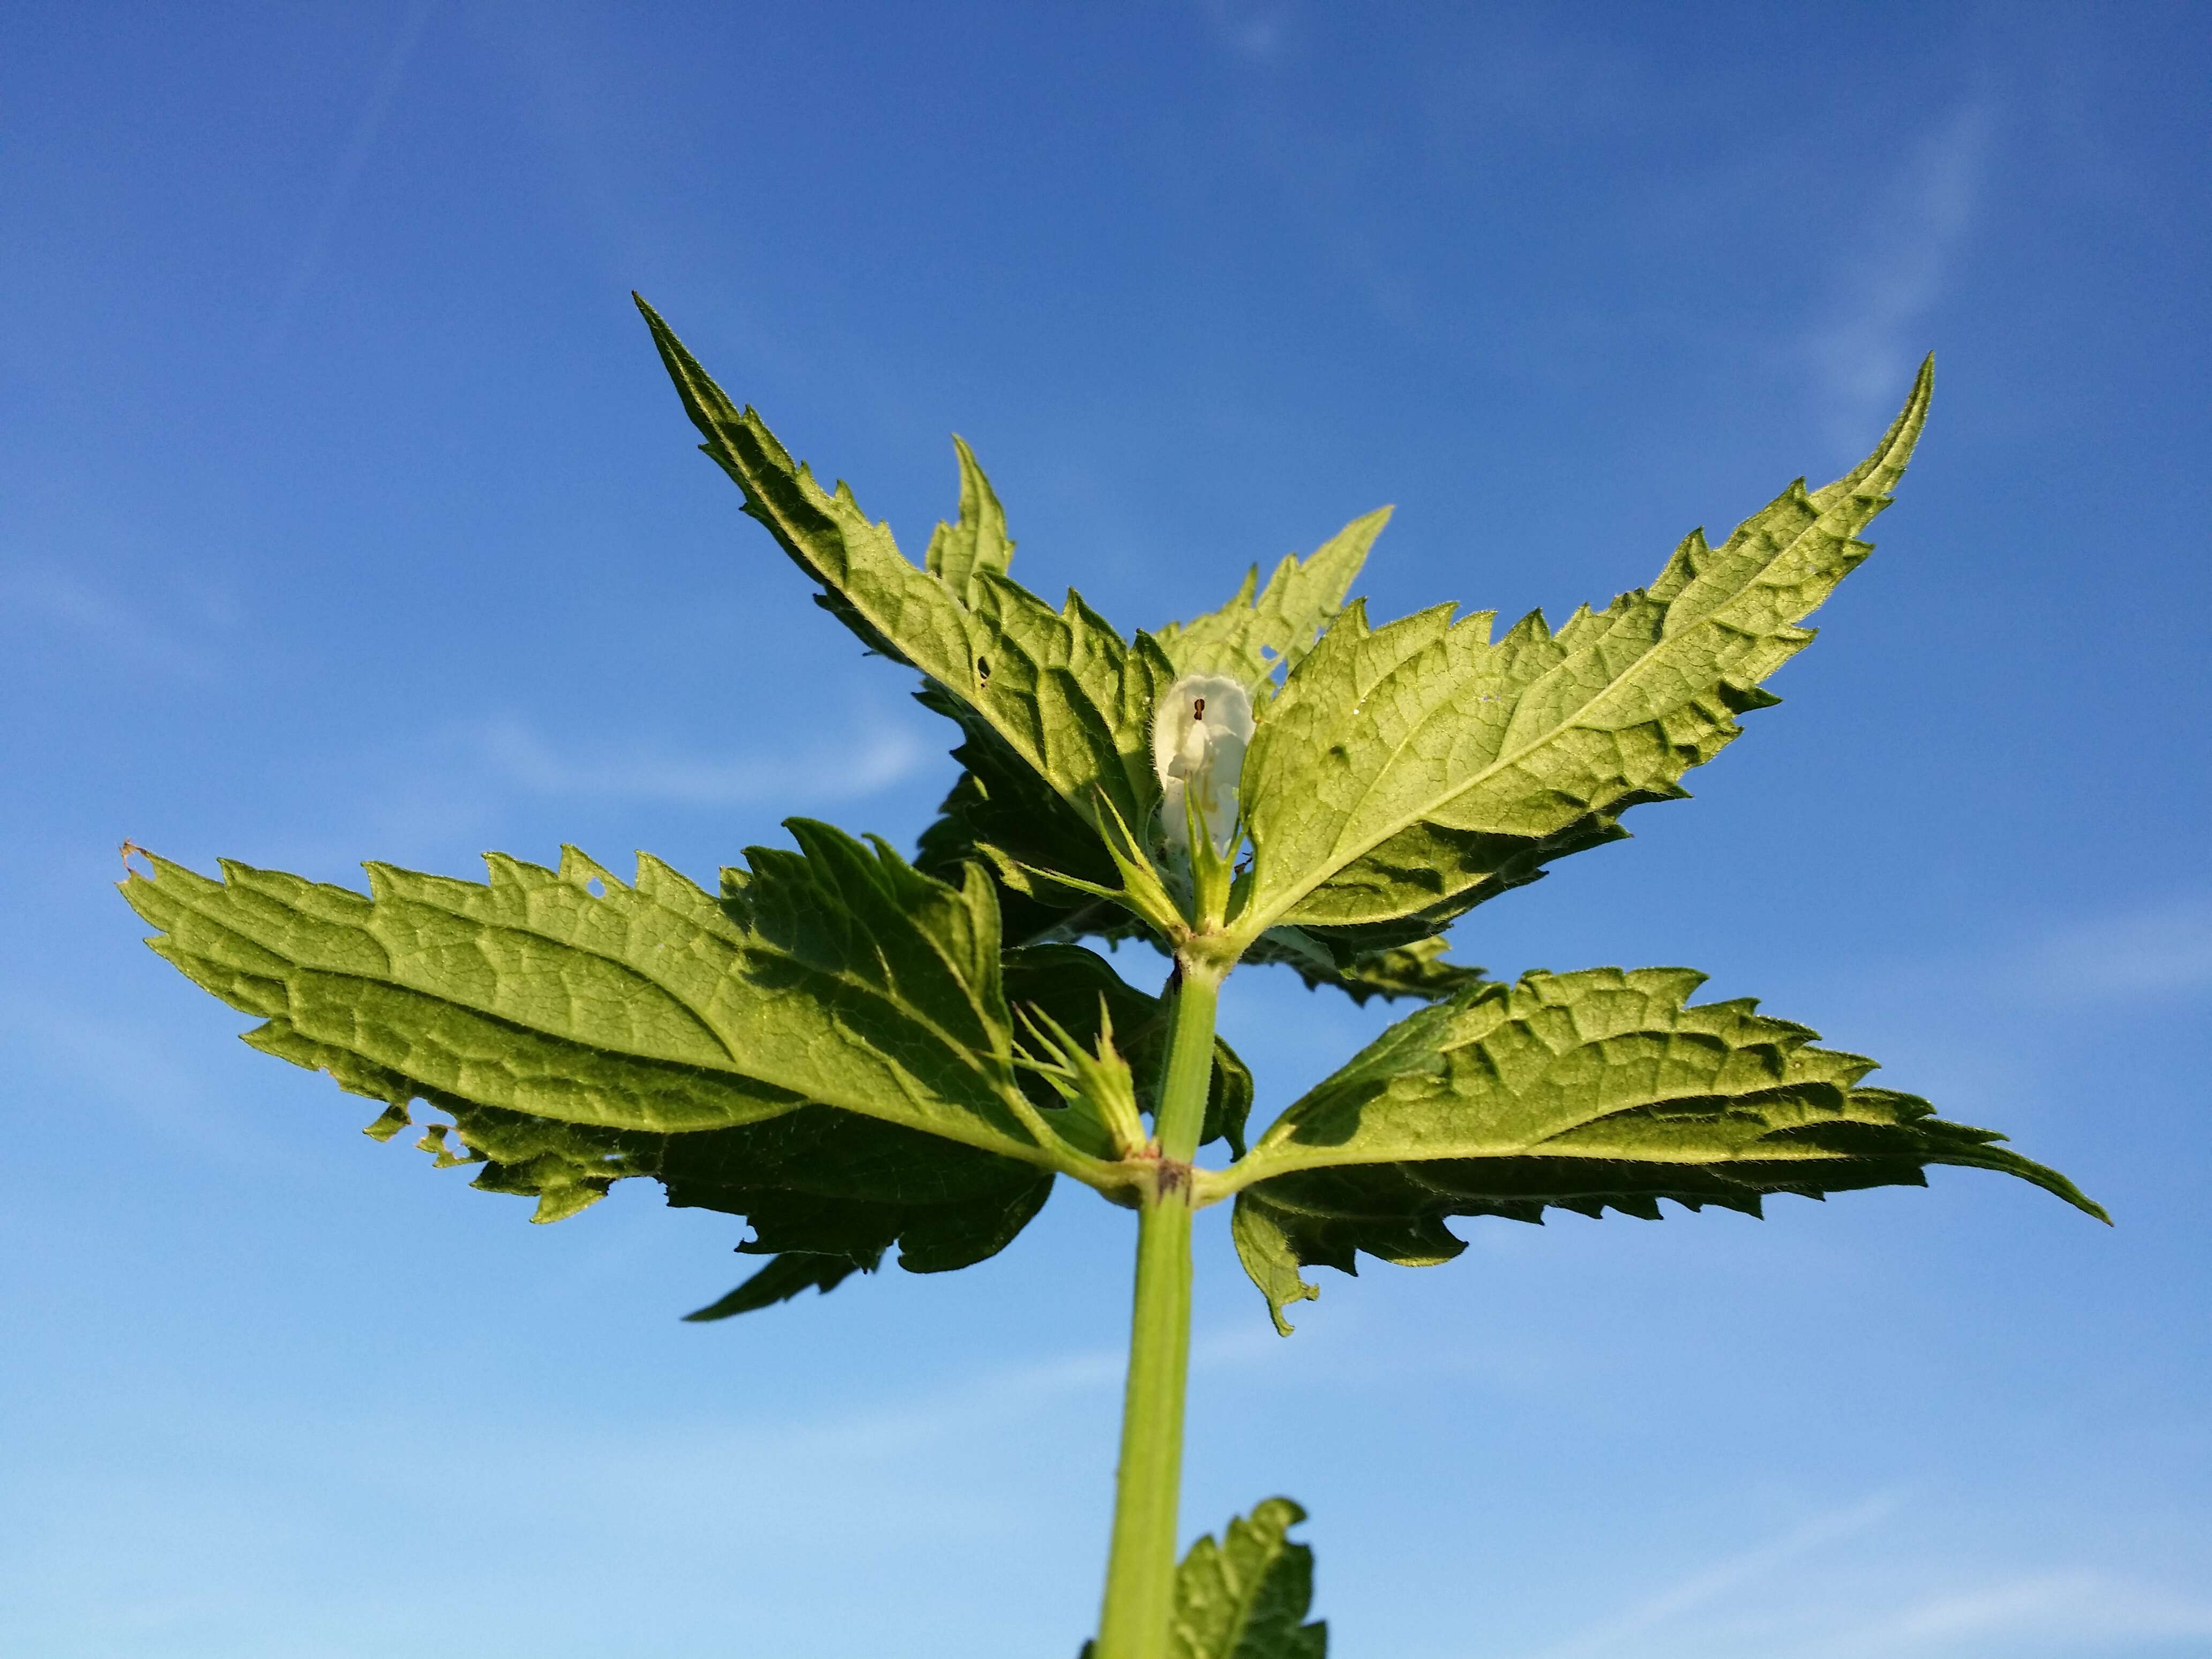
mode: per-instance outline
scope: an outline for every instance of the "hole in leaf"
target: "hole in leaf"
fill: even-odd
[[[605,896],[605,890],[604,882],[595,876],[586,883],[586,890],[595,898]]]
[[[992,671],[988,658],[979,657],[976,660],[976,671],[979,681],[987,685]]]

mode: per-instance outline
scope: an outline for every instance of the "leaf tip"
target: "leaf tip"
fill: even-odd
[[[380,1143],[388,1143],[403,1129],[411,1126],[412,1119],[405,1103],[396,1102],[389,1104],[380,1116],[362,1129],[363,1134]]]

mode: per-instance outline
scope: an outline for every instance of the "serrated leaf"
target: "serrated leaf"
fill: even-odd
[[[1218,1545],[1211,1534],[1198,1539],[1177,1569],[1169,1650],[1172,1659],[1327,1659],[1326,1622],[1304,1623],[1312,1595],[1313,1559],[1310,1547],[1287,1540],[1286,1530],[1308,1518],[1302,1506],[1285,1498],[1274,1498],[1257,1504],[1249,1516],[1231,1518]],[[1085,1641],[1079,1659],[1096,1659],[1096,1643]]]
[[[1220,674],[1240,679],[1258,707],[1275,690],[1278,672],[1295,665],[1310,651],[1320,632],[1339,613],[1374,541],[1391,515],[1387,507],[1355,520],[1302,562],[1296,555],[1285,556],[1255,596],[1259,567],[1251,567],[1237,592],[1226,605],[1186,624],[1170,623],[1155,635],[1178,675]]]
[[[1231,1520],[1218,1546],[1211,1535],[1200,1538],[1178,1568],[1170,1650],[1175,1659],[1326,1659],[1326,1623],[1304,1623],[1312,1595],[1313,1555],[1310,1547],[1286,1540],[1287,1530],[1307,1518],[1302,1507],[1286,1498],[1262,1501],[1249,1516]]]
[[[1924,365],[1907,404],[1875,453],[1846,477],[1815,493],[1797,483],[1714,550],[1693,532],[1650,588],[1623,594],[1601,613],[1582,609],[1554,635],[1535,613],[1493,642],[1488,612],[1453,622],[1449,605],[1371,629],[1359,605],[1352,605],[1291,674],[1261,723],[1244,768],[1243,793],[1255,848],[1250,901],[1238,924],[1247,939],[1282,923],[1336,927],[1401,923],[1406,940],[1428,933],[1494,893],[1535,878],[1548,860],[1622,835],[1616,815],[1633,804],[1680,797],[1680,777],[1739,735],[1736,715],[1777,701],[1759,684],[1814,636],[1798,624],[1871,550],[1856,537],[1887,504],[1924,421],[1933,370]]]
[[[988,486],[963,445],[963,496],[973,482],[972,541],[956,527],[936,543],[938,574],[915,567],[899,550],[887,525],[867,520],[845,484],[826,492],[749,408],[738,410],[651,308],[639,300],[659,350],[708,453],[741,488],[746,513],[765,526],[799,567],[823,586],[823,602],[871,648],[917,669],[977,721],[969,736],[984,730],[1044,785],[1095,837],[1102,799],[1131,826],[1145,824],[1159,796],[1148,750],[1152,707],[1176,675],[1157,643],[1143,633],[1128,643],[1073,592],[1059,611],[1005,575],[1002,553],[1012,552]]]
[[[687,1322],[710,1322],[761,1310],[792,1299],[810,1288],[825,1295],[860,1268],[855,1263],[838,1257],[793,1254],[779,1256],[715,1302],[684,1316]]]
[[[647,857],[629,887],[571,848],[558,872],[493,857],[489,887],[371,866],[371,896],[232,864],[219,884],[161,860],[124,887],[139,913],[165,930],[154,948],[233,1005],[268,1018],[247,1041],[390,1106],[368,1132],[387,1140],[409,1121],[405,1102],[424,1099],[454,1121],[432,1127],[422,1144],[441,1164],[481,1163],[477,1188],[536,1198],[538,1222],[574,1215],[626,1176],[659,1179],[672,1203],[747,1217],[756,1237],[740,1248],[778,1260],[716,1306],[718,1318],[875,1267],[895,1243],[905,1269],[929,1273],[968,1266],[1001,1249],[1042,1207],[1063,1148],[1042,1156],[1014,1072],[988,886],[979,871],[959,890],[932,882],[826,827],[793,821],[800,854],[754,848],[750,871],[726,872],[721,902]],[[1012,976],[1021,991],[1041,970],[1025,963]]]
[[[248,1041],[301,1063],[330,1067],[333,1053],[350,1056],[362,1079],[403,1078],[411,1087],[554,1121],[660,1133],[727,1127],[777,1116],[809,1103],[835,1107],[1047,1168],[1072,1155],[1048,1133],[1040,1142],[1016,1078],[1000,976],[997,910],[981,872],[955,888],[916,873],[879,842],[872,850],[829,826],[791,820],[800,852],[751,848],[749,871],[727,872],[721,902],[644,854],[630,886],[570,848],[556,871],[492,854],[489,886],[370,865],[370,896],[231,863],[219,883],[163,860],[124,884],[125,897],[162,933],[152,946],[206,989],[267,1021]]]
[[[1447,940],[1432,935],[1408,945],[1366,949],[1346,943],[1344,935],[1328,931],[1280,927],[1266,933],[1244,957],[1246,962],[1282,963],[1293,969],[1311,989],[1328,986],[1345,991],[1359,1006],[1376,997],[1433,1001],[1482,980],[1482,969],[1443,961]]]
[[[1016,545],[1006,534],[1004,509],[968,444],[957,434],[953,435],[961,475],[959,512],[955,524],[939,523],[926,552],[925,567],[971,609],[977,599],[974,579],[981,574],[1006,577]]]
[[[1044,1204],[1053,1180],[1049,1170],[921,1132],[819,1105],[799,1105],[776,1116],[728,1128],[661,1134],[551,1120],[485,1105],[291,1032],[264,1027],[246,1040],[294,1063],[328,1072],[347,1091],[387,1101],[423,1100],[454,1121],[432,1126],[425,1142],[441,1168],[467,1161],[483,1165],[471,1185],[479,1190],[537,1199],[535,1223],[561,1221],[596,1202],[618,1179],[657,1178],[672,1206],[707,1208],[750,1219],[756,1236],[738,1249],[775,1259],[728,1296],[688,1318],[718,1319],[786,1299],[810,1285],[826,1292],[854,1270],[873,1270],[894,1243],[908,1272],[940,1272],[972,1265],[1004,1249]],[[392,1104],[365,1133],[388,1140],[410,1121],[406,1105]],[[448,1130],[468,1151],[465,1159],[447,1151]]]
[[[811,1285],[826,1292],[854,1270],[873,1270],[895,1243],[902,1268],[921,1273],[968,1267],[1001,1250],[1039,1211],[1049,1194],[1052,1175],[1028,1164],[897,1126],[821,1106],[802,1106],[775,1118],[730,1128],[662,1135],[568,1123],[485,1107],[395,1077],[364,1078],[344,1054],[333,1054],[337,1078],[356,1092],[407,1091],[453,1116],[452,1132],[484,1168],[471,1184],[481,1190],[538,1199],[537,1222],[561,1220],[591,1205],[621,1178],[657,1178],[673,1207],[703,1207],[750,1220],[755,1237],[738,1249],[775,1259],[727,1297],[689,1318],[717,1319],[782,1300]],[[447,1125],[432,1127],[442,1149]],[[441,1155],[440,1167],[465,1160]]]
[[[974,711],[933,684],[917,696],[918,702],[960,725],[964,739],[952,752],[964,769],[939,808],[940,817],[923,832],[917,850],[916,866],[945,880],[955,879],[963,863],[977,863],[989,871],[997,884],[1007,940],[1015,944],[1129,931],[1132,921],[1121,907],[1081,889],[1041,879],[1030,872],[1053,870],[1093,887],[1113,886],[1118,872],[1092,822],[1044,784],[1031,768]]]
[[[1235,1243],[1284,1333],[1283,1307],[1315,1291],[1297,1269],[1322,1264],[1353,1273],[1358,1251],[1407,1266],[1442,1263],[1465,1248],[1444,1224],[1449,1217],[1491,1215],[1536,1222],[1550,1206],[1597,1217],[1608,1209],[1656,1220],[1662,1197],[1695,1210],[1710,1204],[1756,1216],[1771,1194],[1812,1196],[1882,1185],[1923,1185],[1928,1164],[1994,1169],[2031,1182],[2100,1219],[2107,1218],[2060,1174],[1996,1146],[2002,1135],[1938,1120],[1925,1100],[1859,1084],[1875,1061],[1815,1047],[1810,1029],[1757,1014],[1751,1000],[1688,1005],[1703,975],[1686,969],[1601,969],[1470,987],[1401,1021],[1284,1113],[1239,1166],[1201,1181],[1201,1195],[1237,1190]]]

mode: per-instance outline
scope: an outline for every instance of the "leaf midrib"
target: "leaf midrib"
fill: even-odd
[[[823,489],[803,462],[789,476],[804,497],[809,483],[828,505],[810,500],[807,504],[830,524],[845,551],[845,570],[834,585],[840,598],[883,636],[909,649],[892,631],[885,607],[872,602],[854,584],[848,531],[835,508],[848,505],[867,535],[881,540],[885,554],[922,578],[938,584],[951,604],[950,613],[961,631],[963,645],[963,666],[968,680],[974,680],[978,627],[988,626],[975,610],[939,577],[915,565],[904,555],[887,526],[869,520],[854,501]],[[1000,718],[979,688],[965,689],[944,675],[922,666],[920,670],[975,712],[1060,796],[1082,811],[1081,793],[1064,787],[1042,763],[1049,760],[1041,747],[1032,761],[1025,733],[1014,725]],[[1067,671],[1067,682],[1081,694],[1081,702],[1107,736],[1127,782],[1126,757],[1122,757],[1115,724],[1076,675]],[[1022,653],[1037,675],[1053,672],[1025,642],[1013,639],[1002,617],[995,631],[1001,644]],[[1002,572],[978,572],[977,577],[1002,582],[1073,629],[1076,625]],[[811,539],[772,498],[763,496],[787,536],[802,546],[809,546]],[[732,424],[743,429],[747,416],[758,419],[749,408],[740,415],[723,398],[727,415],[717,417],[717,428]],[[726,434],[723,441],[736,453],[738,447]],[[826,581],[827,574],[817,565],[815,574]]]
[[[1344,853],[1341,835],[1331,846],[1327,859],[1312,877],[1294,886],[1254,921],[1241,925],[1252,939],[1275,924],[1301,901],[1352,863],[1403,830],[1425,820],[1432,812],[1576,727],[1582,715],[1606,696],[1636,681],[1650,664],[1661,658],[1670,642],[1688,637],[1726,603],[1742,593],[1759,573],[1771,568],[1800,544],[1828,515],[1822,511],[1747,579],[1733,586],[1723,599],[1704,611],[1691,628],[1670,636],[1663,625],[1672,605],[1662,601],[1662,633],[1657,641],[1640,655],[1632,668],[1609,680],[1540,736],[1514,750],[1503,752],[1492,762],[1444,793],[1429,799],[1349,853]],[[1450,706],[1442,702],[1391,749],[1388,760],[1375,771],[1353,808],[1344,815],[1350,823],[1413,739]],[[1443,638],[1449,640],[1452,627],[1473,625],[1474,617],[1448,627]],[[1632,590],[1649,599],[1648,589]],[[1403,670],[1403,661],[1391,671],[1394,676]],[[1522,687],[1522,697],[1534,686]],[[1557,672],[1562,663],[1546,672]]]
[[[1267,1133],[1283,1139],[1261,1141],[1243,1161],[1218,1176],[1214,1195],[1224,1196],[1259,1180],[1310,1169],[1355,1164],[1413,1164],[1475,1158],[1506,1159],[1548,1156],[1543,1150],[1565,1136],[1580,1133],[1611,1119],[1639,1115],[1683,1099],[1717,1098],[1737,1105],[1784,1085],[1777,1085],[1735,1096],[1719,1095],[1711,1088],[1685,1094],[1658,1096],[1561,1126],[1510,1150],[1407,1153],[1405,1149],[1363,1151],[1349,1141],[1329,1146],[1305,1146],[1293,1140],[1295,1103]],[[1563,1155],[1641,1164],[1719,1166],[1736,1160],[1734,1157],[1570,1153]],[[1851,1160],[1852,1155],[1821,1151],[1811,1155],[1802,1152],[1778,1157],[1775,1161],[1819,1163]],[[1846,1109],[1836,1121],[1883,1127],[1879,1120],[1854,1116]],[[1853,1088],[1843,1091],[1847,1109],[1866,1091]],[[1760,1141],[1783,1131],[1771,1127],[1761,1131]]]
[[[888,1122],[901,1121],[861,1105],[821,1099],[816,1091],[771,1075],[740,1060],[730,1039],[705,1013],[679,992],[606,951],[507,922],[487,922],[417,896],[406,901],[472,927],[492,927],[565,950],[615,969],[626,978],[649,988],[681,1008],[713,1041],[730,1063],[716,1067],[587,1041],[529,1024],[510,1014],[474,1006],[447,994],[389,977],[380,979],[350,970],[318,968],[245,935],[223,918],[198,910],[206,919],[288,963],[295,970],[405,993],[514,1030],[625,1060],[705,1072],[719,1071],[790,1092],[799,1097]],[[869,1000],[921,1027],[985,1086],[985,1091],[1002,1105],[1008,1104],[996,1079],[968,1057],[974,1052],[928,1017],[917,1013],[882,990],[844,971],[829,969],[770,945],[748,944],[744,949],[756,949],[860,993]],[[1050,1165],[1043,1149],[994,1132],[989,1139],[945,1133],[933,1121],[927,1132],[990,1151]],[[684,914],[631,885],[625,888],[656,912],[704,935],[708,932]],[[390,963],[393,950],[389,942],[364,927]],[[890,1056],[878,1054],[906,1078],[908,1069]]]

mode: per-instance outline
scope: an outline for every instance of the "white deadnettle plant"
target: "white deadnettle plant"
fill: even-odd
[[[1204,825],[1219,856],[1231,853],[1239,816],[1238,787],[1246,753],[1255,731],[1250,698],[1241,682],[1218,674],[1190,674],[1175,682],[1154,713],[1152,736],[1153,761],[1161,791],[1159,820],[1170,848],[1187,860],[1191,848],[1190,826],[1193,817]]]
[[[1759,684],[1813,636],[1800,623],[1870,550],[1857,535],[1887,503],[1925,416],[1930,372],[1868,459],[1820,491],[1795,483],[1716,549],[1693,532],[1650,585],[1552,628],[1535,612],[1504,632],[1446,605],[1376,627],[1348,591],[1386,514],[1372,513],[1192,623],[1124,635],[1073,594],[1056,610],[1012,580],[1004,512],[964,443],[960,509],[915,567],[842,486],[825,491],[750,409],[738,410],[640,301],[687,412],[745,503],[866,647],[921,674],[922,702],[957,724],[960,775],[910,864],[884,842],[793,818],[794,848],[751,848],[712,894],[647,856],[629,884],[571,848],[553,869],[493,854],[488,885],[369,865],[368,895],[228,862],[216,881],[159,859],[124,884],[164,957],[260,1024],[246,1041],[384,1104],[368,1133],[389,1139],[421,1102],[441,1115],[417,1145],[557,1221],[630,1176],[658,1179],[671,1201],[743,1217],[759,1270],[693,1319],[716,1320],[832,1288],[886,1259],[918,1273],[968,1267],[1010,1243],[1065,1176],[1134,1212],[1138,1235],[1131,1352],[1097,1659],[1318,1659],[1327,1632],[1308,1621],[1311,1553],[1285,1538],[1303,1511],[1273,1498],[1176,1564],[1194,1210],[1231,1200],[1234,1245],[1280,1332],[1314,1266],[1443,1263],[1465,1248],[1448,1221],[1723,1207],[1756,1216],[1767,1198],[1923,1182],[1931,1164],[2005,1171],[2102,1216],[2066,1179],[1907,1095],[1862,1085],[1873,1066],[1742,1001],[1692,1004],[1700,974],[1674,966],[1529,974],[1509,985],[1443,959],[1448,927],[1566,854],[1620,838],[1623,810],[1685,795],[1679,780],[1738,735],[1737,716],[1777,701]],[[1251,1074],[1214,1032],[1223,979],[1248,963],[1285,963],[1316,987],[1422,1005],[1281,1113],[1248,1149]],[[1174,964],[1157,994],[1128,982],[1085,938],[1148,940]]]

